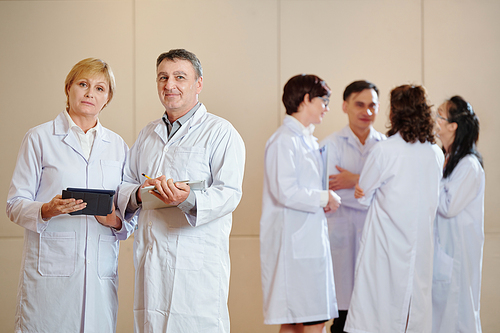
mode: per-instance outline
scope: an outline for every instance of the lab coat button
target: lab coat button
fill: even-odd
[[[151,220],[148,224],[149,226],[153,226],[151,225],[153,224]]]
[[[149,245],[149,250],[152,251],[152,245]]]

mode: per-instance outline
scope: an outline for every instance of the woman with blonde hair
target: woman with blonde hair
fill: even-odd
[[[114,210],[107,216],[69,215],[85,208],[87,203],[79,199],[62,199],[61,192],[69,187],[75,188],[116,190],[122,179],[122,172],[128,147],[121,137],[100,124],[98,117],[103,108],[111,101],[115,88],[114,76],[109,65],[101,60],[89,58],[78,62],[68,74],[65,82],[66,110],[60,113],[54,120],[30,129],[23,139],[9,190],[7,205],[7,214],[12,221],[25,229],[23,257],[21,267],[16,315],[16,332],[114,332],[116,328],[118,301],[117,297],[118,279],[117,272],[119,241],[127,238],[133,230],[132,224],[122,223],[119,213]]]

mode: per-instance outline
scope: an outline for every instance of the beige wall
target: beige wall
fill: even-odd
[[[346,118],[340,110],[342,89],[353,80],[366,78],[376,83],[381,91],[381,112],[375,125],[378,130],[385,131],[388,107],[387,95],[394,86],[408,82],[426,85],[433,103],[437,105],[454,94],[461,94],[472,103],[481,120],[480,149],[484,156],[487,179],[485,210],[485,242],[482,297],[483,332],[498,332],[500,328],[498,310],[500,303],[500,233],[498,195],[495,190],[500,187],[500,155],[498,151],[500,115],[495,98],[500,76],[500,2],[493,0],[215,0],[151,1],[143,0],[61,1],[0,1],[0,134],[1,138],[0,187],[4,202],[22,138],[29,128],[54,118],[65,106],[63,82],[72,65],[85,57],[99,57],[110,63],[117,77],[118,90],[110,106],[102,112],[101,123],[119,133],[131,146],[142,126],[163,113],[155,89],[155,59],[159,54],[172,48],[186,48],[198,54],[204,68],[204,89],[200,97],[210,111],[231,121],[246,141],[247,160],[243,200],[235,213],[231,240],[232,274],[229,305],[233,332],[277,332],[277,326],[263,326],[261,299],[258,238],[263,170],[263,151],[266,140],[278,127],[285,112],[280,103],[282,86],[290,76],[303,72],[314,73],[324,78],[333,90],[330,112],[315,133],[320,139],[346,125]],[[23,243],[23,229],[0,214],[0,332],[13,332],[16,292]],[[120,302],[118,332],[132,332],[133,272],[131,239],[122,244],[120,256]]]

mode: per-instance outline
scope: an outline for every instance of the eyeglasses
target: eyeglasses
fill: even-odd
[[[321,99],[322,99],[325,109],[328,105],[330,100],[328,99],[330,98],[319,96],[317,97]]]
[[[449,122],[449,119],[446,118],[442,116],[438,113],[436,113],[437,118],[444,120],[447,122]]]

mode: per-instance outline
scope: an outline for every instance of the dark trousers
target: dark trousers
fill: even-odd
[[[334,319],[333,323],[330,329],[331,331],[331,333],[345,333],[343,329],[344,329],[344,327],[348,311],[346,310],[339,310],[339,317]]]

